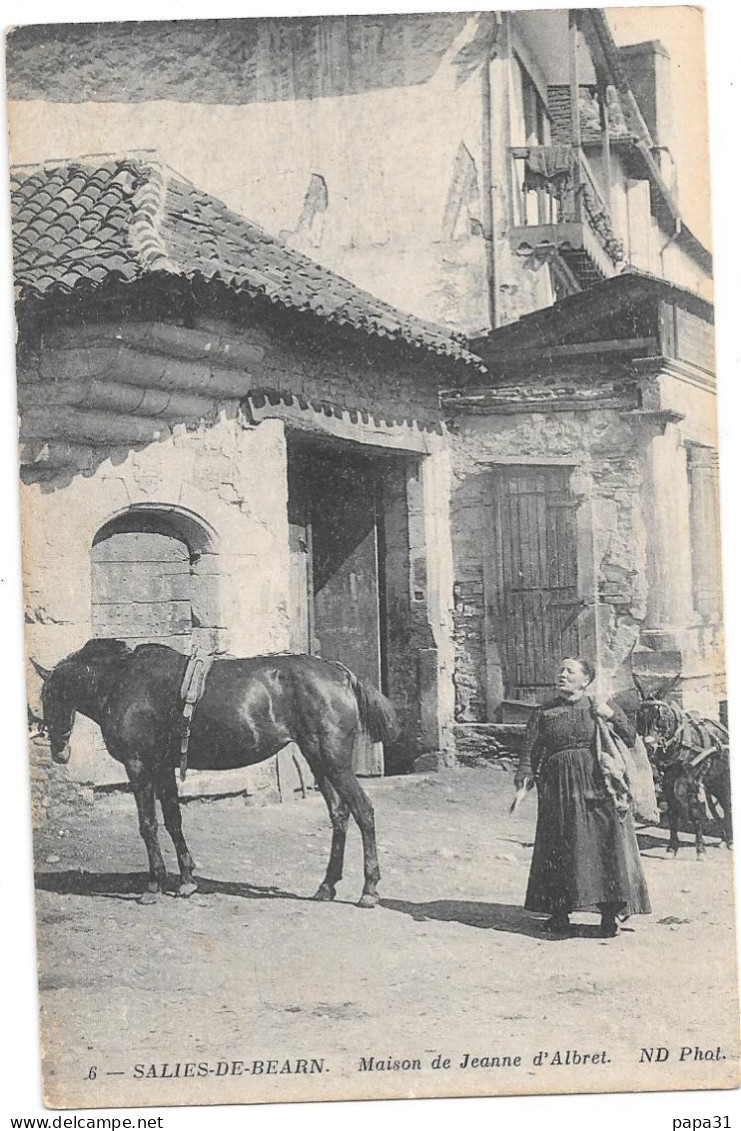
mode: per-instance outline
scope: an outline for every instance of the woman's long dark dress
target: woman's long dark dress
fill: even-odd
[[[558,699],[537,710],[529,722],[525,749],[518,768],[518,778],[533,773],[538,788],[538,813],[534,848],[525,903],[525,909],[553,914],[586,911],[611,910],[622,915],[649,913],[651,909],[631,815],[621,820],[604,785],[595,750],[595,722],[587,696],[574,703]],[[635,732],[623,712],[617,706],[609,723],[627,744],[635,742]]]

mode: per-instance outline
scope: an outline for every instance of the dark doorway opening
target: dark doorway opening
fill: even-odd
[[[297,435],[289,439],[288,496],[291,582],[291,650],[341,661],[363,680],[385,692],[399,710],[407,737],[400,749],[383,751],[379,744],[357,752],[356,769],[360,774],[375,775],[402,769],[415,756],[408,740],[417,728],[408,708],[418,700],[416,655],[413,651],[409,577],[410,564],[407,480],[417,473],[417,460],[403,455]]]

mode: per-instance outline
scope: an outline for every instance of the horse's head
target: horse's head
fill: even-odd
[[[656,694],[648,694],[637,677],[633,672],[633,681],[639,694],[640,699],[636,715],[636,729],[643,740],[649,754],[664,752],[671,743],[681,725],[682,713],[677,703],[668,698],[681,676],[672,677]]]
[[[51,672],[32,660],[33,665],[43,681],[41,696],[44,726],[50,741],[52,760],[65,765],[70,759],[69,742],[77,711],[99,723],[99,711],[112,680],[116,675],[114,665],[131,654],[131,649],[124,641],[100,638],[89,640],[81,649],[64,658]]]
[[[68,666],[65,660],[50,671],[32,660],[32,664],[43,680],[41,699],[43,711],[43,727],[49,738],[52,760],[61,764],[68,764],[70,756],[69,740],[74,723],[75,711],[71,701]]]
[[[682,711],[675,702],[657,698],[646,698],[639,705],[636,718],[636,729],[643,740],[649,754],[662,754],[670,747],[682,724]]]

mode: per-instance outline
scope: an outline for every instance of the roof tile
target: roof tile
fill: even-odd
[[[153,271],[167,271],[180,277],[222,281],[234,290],[249,294],[266,294],[270,300],[367,333],[400,340],[481,367],[481,361],[467,350],[463,337],[394,308],[283,243],[153,159],[124,156],[117,158],[83,158],[55,164],[11,169],[15,273],[22,297],[82,286],[98,286],[113,276],[131,281]]]

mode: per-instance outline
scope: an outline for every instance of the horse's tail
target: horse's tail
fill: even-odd
[[[399,725],[395,709],[389,699],[372,686],[360,680],[349,668],[337,661],[332,661],[333,665],[339,668],[344,674],[356,699],[361,727],[365,730],[373,742],[390,742],[399,735]]]

